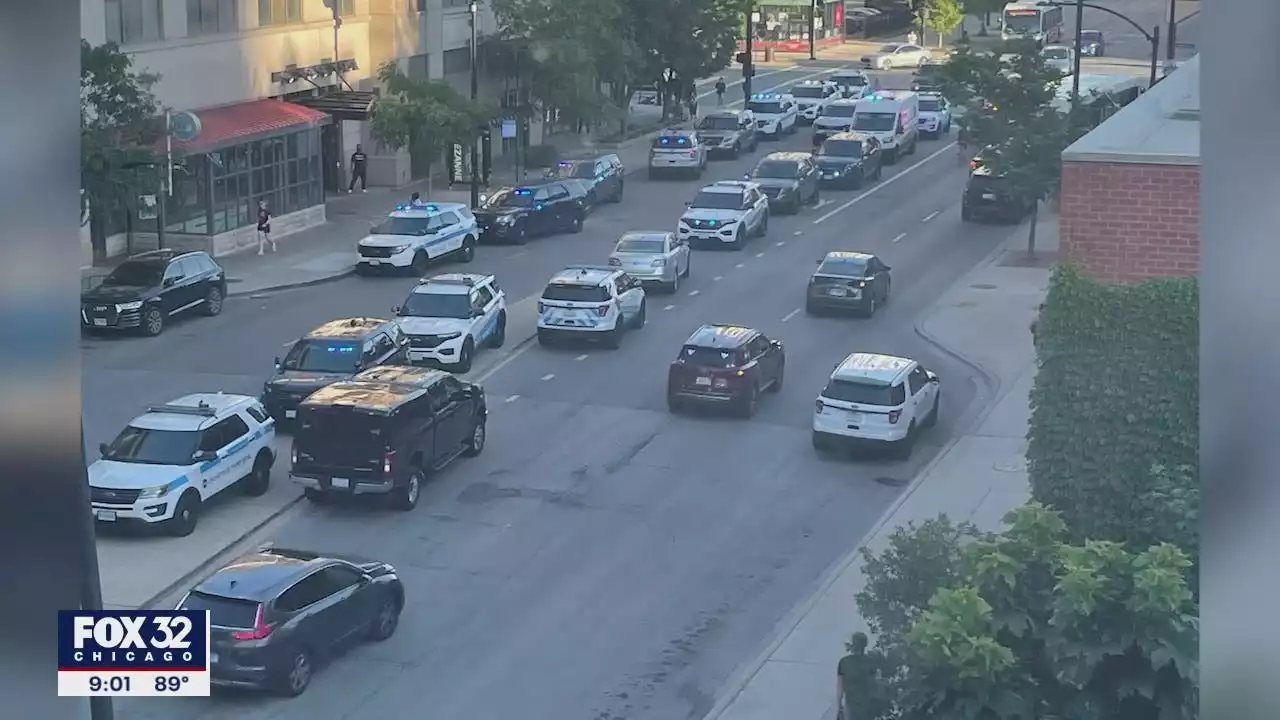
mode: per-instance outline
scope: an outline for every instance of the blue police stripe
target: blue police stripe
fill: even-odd
[[[222,463],[222,462],[233,459],[237,454],[248,448],[248,446],[265,436],[269,430],[274,434],[274,427],[268,426],[259,429],[249,436],[241,440],[234,444],[224,457],[202,463],[199,468],[201,473],[205,473]]]
[[[472,231],[472,228],[464,228],[442,235],[424,243],[424,247],[431,247],[449,242],[454,240],[460,236]]]

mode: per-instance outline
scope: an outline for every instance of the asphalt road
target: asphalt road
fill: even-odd
[[[120,718],[321,718],[426,716],[445,719],[664,720],[699,717],[711,707],[713,694],[741,659],[758,648],[784,613],[811,591],[825,569],[861,537],[899,490],[973,408],[976,382],[961,365],[938,353],[913,334],[913,319],[1010,233],[1010,228],[962,225],[957,207],[964,174],[944,140],[922,143],[918,154],[890,169],[874,192],[825,193],[825,206],[771,221],[770,234],[741,252],[698,252],[680,295],[651,297],[648,327],[629,335],[622,350],[549,350],[530,344],[485,380],[491,409],[489,444],[481,458],[460,461],[435,478],[414,514],[359,508],[299,506],[269,532],[275,543],[372,555],[400,567],[411,597],[399,634],[388,643],[359,648],[321,674],[305,696],[289,701],[237,694],[205,700],[121,702]],[[412,280],[350,278],[324,286],[229,302],[222,316],[178,325],[162,338],[91,341],[85,351],[86,428],[91,444],[105,438],[143,406],[198,389],[255,392],[283,345],[323,320],[355,314],[384,314],[407,293]],[[820,460],[808,445],[811,405],[832,366],[854,349],[916,356],[944,378],[942,418],[909,462]],[[754,421],[667,415],[663,393],[666,365],[695,326],[721,320],[754,326],[787,344],[787,386],[765,399]],[[494,272],[513,301],[538,290],[552,272],[572,262],[601,262],[622,230],[671,227],[700,183],[630,178],[625,203],[600,210],[582,234],[540,239],[523,248],[484,248],[469,269]],[[799,311],[807,278],[821,254],[830,249],[860,249],[880,254],[894,270],[893,301],[871,320],[811,318]],[[714,164],[704,181],[742,176],[767,147],[752,158]],[[808,148],[807,129],[782,143],[782,148]]]

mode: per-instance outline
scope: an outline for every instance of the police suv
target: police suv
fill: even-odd
[[[449,273],[420,280],[402,304],[393,309],[398,319],[398,325],[409,341],[407,357],[410,362],[428,364],[459,373],[467,373],[471,368],[476,350],[482,347],[500,348],[504,344],[507,315],[505,296],[493,275]]]
[[[834,82],[828,81],[809,80],[805,81],[790,88],[790,93],[796,100],[798,111],[798,122],[802,124],[812,124],[821,112],[822,108],[832,101],[840,98],[839,88]]]
[[[566,268],[552,277],[543,291],[538,303],[537,339],[542,346],[550,346],[558,341],[573,340],[599,341],[614,349],[620,347],[627,330],[643,328],[646,321],[646,298],[642,282],[617,268],[607,266],[575,265]]]
[[[750,181],[720,181],[701,189],[694,199],[687,204],[688,208],[678,221],[677,236],[692,246],[725,246],[738,251],[752,237],[765,235],[768,229],[769,215],[769,200],[758,183]]]
[[[786,133],[795,132],[798,120],[798,110],[795,99],[791,95],[778,93],[761,93],[752,95],[745,108],[755,115],[757,127],[760,133],[776,140]]]
[[[902,459],[908,458],[921,433],[936,424],[939,414],[941,386],[939,377],[911,359],[876,353],[857,352],[846,357],[832,372],[826,385],[816,399],[812,430],[812,444],[816,450],[823,451],[856,445],[890,447]]]
[[[920,92],[918,96],[919,113],[918,128],[921,134],[929,138],[937,138],[950,132],[952,121],[952,113],[950,104],[940,93],[932,92]]]
[[[153,407],[130,422],[112,442],[100,445],[101,457],[88,467],[91,504],[95,520],[101,523],[129,522],[161,527],[171,535],[188,536],[195,529],[203,502],[235,485],[251,496],[263,495],[268,489],[274,459],[275,424],[255,397],[218,393],[196,393]]]
[[[840,99],[828,103],[822,110],[813,125],[813,144],[818,147],[828,138],[837,133],[850,131],[853,126],[855,111],[857,107],[857,100],[847,99]]]
[[[411,271],[418,275],[424,274],[431,262],[447,256],[456,256],[464,263],[474,259],[476,247],[480,233],[475,218],[467,205],[459,203],[414,203],[399,206],[381,222],[373,227],[370,235],[358,242],[358,261],[355,271],[362,273],[377,270]]]
[[[690,173],[700,177],[707,167],[709,153],[707,148],[703,145],[697,132],[677,129],[667,129],[653,139],[650,151],[648,175],[651,179],[657,177],[660,173],[675,172]]]
[[[837,85],[843,98],[848,99],[858,99],[871,90],[871,84],[866,73],[862,71],[845,69],[832,74],[828,79]]]

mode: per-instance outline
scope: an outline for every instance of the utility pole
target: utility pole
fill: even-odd
[[[470,70],[470,97],[473,103],[478,102],[478,72],[477,61],[478,57],[477,20],[478,4],[476,0],[472,0],[468,5],[471,37]],[[473,137],[471,143],[470,163],[471,167],[470,190],[470,203],[472,208],[479,208],[480,182],[480,176],[478,142],[479,138]]]
[[[1079,79],[1081,64],[1082,36],[1083,28],[1084,0],[1076,0],[1075,27],[1072,81],[1072,97],[1071,101],[1074,109],[1078,104],[1080,99],[1079,94]]]
[[[1166,59],[1172,61],[1176,59],[1176,38],[1177,34],[1176,5],[1176,0],[1169,0],[1167,28],[1168,27],[1166,43],[1167,44]]]
[[[808,42],[809,60],[816,60],[816,16],[819,6],[819,0],[811,0],[808,22]]]
[[[99,610],[103,607],[101,592],[100,572],[96,545],[94,521],[88,495],[87,459],[85,455],[83,421],[82,417],[80,449],[81,455],[81,466],[86,468],[82,476],[81,485],[82,500],[75,509],[83,518],[83,524],[80,531],[81,566],[82,570],[81,583],[81,610]],[[90,720],[114,720],[113,698],[106,696],[89,696]]]
[[[760,19],[758,11],[752,7],[747,14],[745,38],[745,51],[742,55],[742,63],[744,103],[750,100],[752,93],[752,82],[754,71],[753,43],[755,31],[755,25]]]

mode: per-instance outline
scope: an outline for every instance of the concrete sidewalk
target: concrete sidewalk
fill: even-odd
[[[916,326],[918,334],[972,367],[989,382],[986,395],[990,400],[968,431],[951,440],[911,484],[859,545],[877,552],[885,547],[889,534],[906,523],[923,521],[944,513],[958,521],[967,520],[987,529],[1000,530],[1003,514],[1030,499],[1025,464],[1030,392],[1036,368],[1029,327],[1047,290],[1050,264],[1056,256],[1058,217],[1043,212],[1037,232],[1038,261],[1028,261],[1025,248],[1027,225],[1017,228],[1003,248],[950,289]],[[835,717],[835,670],[851,632],[867,629],[857,612],[854,596],[866,585],[857,547],[836,564],[813,595],[784,618],[773,641],[760,656],[738,669],[704,720],[830,720]]]

